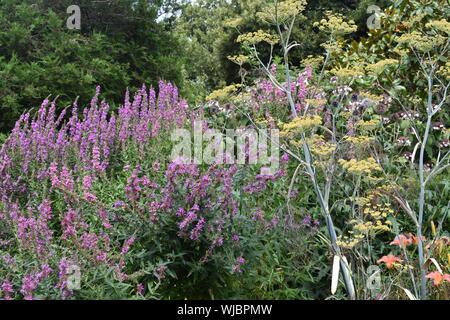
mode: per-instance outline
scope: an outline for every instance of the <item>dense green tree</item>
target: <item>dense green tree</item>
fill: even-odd
[[[160,79],[170,80],[181,87],[182,83],[183,47],[178,45],[179,41],[169,31],[163,22],[157,22],[163,1],[141,1],[129,0],[107,1],[78,1],[81,11],[81,30],[69,30],[66,25],[66,19],[70,16],[66,11],[73,1],[27,0],[4,0],[0,4],[0,131],[8,131],[23,111],[36,106],[48,95],[59,96],[60,106],[70,103],[78,96],[81,104],[88,102],[95,90],[95,85],[101,85],[103,96],[112,101],[121,101],[125,88],[135,89],[143,84],[156,85]]]

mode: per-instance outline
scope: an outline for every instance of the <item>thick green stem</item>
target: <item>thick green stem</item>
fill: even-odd
[[[292,97],[291,88],[290,72],[289,70],[288,59],[286,56],[285,59],[286,76],[287,82],[287,89],[286,91],[287,95],[291,110],[292,115],[295,117],[297,117],[297,110],[296,110],[294,101]]]
[[[312,167],[312,159],[310,151],[308,146],[305,140],[305,136],[303,134],[303,147],[305,155],[306,167],[307,171],[311,178],[313,186],[321,208],[324,215],[327,228],[329,233],[333,251],[335,255],[341,256],[340,263],[340,269],[343,276],[347,292],[351,300],[356,299],[354,288],[352,281],[350,272],[349,267],[346,262],[342,259],[340,247],[337,244],[337,236],[332,218],[330,214],[328,204],[325,200],[319,187],[317,182],[315,173]]]
[[[417,231],[418,243],[418,250],[420,271],[421,285],[421,299],[426,299],[426,277],[425,279],[426,272],[424,266],[425,263],[424,258],[424,254],[422,236],[422,229],[424,213],[425,197],[424,163],[424,158],[426,145],[431,127],[432,115],[432,91],[433,83],[432,78],[433,76],[431,72],[428,78],[428,93],[427,110],[428,116],[427,120],[426,127],[420,150],[419,163],[419,179],[420,185],[419,204],[419,210]]]

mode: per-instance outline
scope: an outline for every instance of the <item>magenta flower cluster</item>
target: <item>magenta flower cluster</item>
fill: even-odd
[[[36,114],[26,113],[21,117],[0,151],[0,245],[7,249],[14,247],[11,252],[18,252],[31,262],[18,278],[8,266],[0,267],[0,275],[6,274],[1,285],[2,299],[16,298],[35,299],[43,281],[51,282],[50,286],[63,300],[72,297],[75,292],[67,287],[70,266],[74,264],[85,270],[109,267],[116,281],[134,281],[130,273],[137,270],[128,267],[127,260],[135,245],[139,245],[144,232],[139,233],[139,228],[147,230],[176,230],[174,238],[195,248],[202,248],[201,263],[206,263],[225,247],[242,254],[240,231],[233,220],[244,218],[255,225],[261,222],[266,232],[279,226],[280,216],[266,217],[261,213],[240,212],[238,191],[247,196],[265,191],[270,183],[286,175],[287,154],[282,157],[282,168],[273,175],[259,174],[237,187],[236,180],[240,167],[232,165],[203,165],[168,163],[169,156],[158,157],[152,149],[172,128],[186,126],[201,118],[201,111],[193,111],[178,95],[177,89],[169,83],[161,82],[157,90],[143,86],[132,98],[127,91],[124,103],[115,114],[104,100],[100,101],[100,88],[98,87],[89,107],[79,110],[77,103],[73,103],[71,116],[67,115],[67,109],[56,115],[56,102],[44,101]],[[117,194],[112,200],[109,194],[98,189],[98,185],[108,186],[109,180],[118,176],[124,179]],[[166,279],[171,263],[164,263],[155,268],[155,278]],[[239,273],[245,261],[241,255],[235,262],[228,261],[234,271]],[[0,257],[14,265],[14,258],[1,252]],[[119,230],[137,229],[119,237]],[[135,288],[139,295],[143,292],[143,286],[138,283]],[[273,90],[265,83],[264,90]],[[278,99],[276,89],[273,99]],[[142,162],[152,159],[147,165]],[[294,86],[291,90],[301,91]]]

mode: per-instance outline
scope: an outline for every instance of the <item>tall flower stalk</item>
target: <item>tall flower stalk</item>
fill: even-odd
[[[274,86],[285,93],[290,109],[291,116],[294,118],[299,118],[299,111],[295,103],[292,93],[292,87],[291,72],[289,64],[289,52],[294,48],[300,45],[294,42],[290,42],[291,35],[297,18],[305,8],[306,1],[289,1],[277,1],[258,14],[260,18],[274,24],[277,34],[277,38],[261,32],[248,34],[239,36],[238,42],[242,42],[250,48],[254,56],[259,63]],[[323,193],[317,179],[316,170],[307,140],[304,134],[302,135],[303,157],[296,154],[290,150],[282,148],[300,162],[300,166],[304,166],[312,184],[323,215],[325,220],[331,243],[332,250],[334,255],[339,258],[340,272],[342,273],[347,293],[350,299],[356,299],[356,293],[354,287],[350,268],[346,259],[342,254],[341,250],[337,242],[337,237],[334,223],[330,211],[328,202],[333,178],[333,174],[327,176],[327,182]],[[281,44],[284,65],[286,82],[282,84],[277,80],[272,68],[271,69],[273,48],[276,43]],[[271,54],[267,65],[259,57],[256,45],[260,41],[268,42],[271,46]],[[341,30],[343,26],[334,21],[335,25],[331,26],[339,29],[341,33],[349,32],[353,30],[353,26],[348,27],[350,30]],[[308,103],[300,116],[307,117],[308,113]],[[297,177],[297,169],[292,178],[291,186]],[[324,64],[320,77],[322,78],[325,67]],[[327,53],[327,63],[329,58],[329,53]],[[254,125],[253,119],[249,118]],[[334,39],[334,32],[331,37]],[[315,96],[316,92],[312,95]]]
[[[427,117],[424,131],[421,137],[418,137],[420,144],[418,173],[420,186],[418,202],[417,234],[418,240],[418,250],[420,273],[420,299],[427,299],[426,280],[426,263],[429,258],[425,255],[423,239],[423,226],[424,218],[426,214],[425,209],[427,184],[430,179],[443,171],[450,166],[448,159],[450,152],[447,152],[442,158],[438,159],[436,165],[425,179],[425,155],[433,122],[433,117],[446,106],[448,109],[448,91],[450,86],[449,77],[443,71],[443,78],[438,69],[439,58],[444,57],[448,54],[450,47],[450,40],[448,37],[450,33],[450,23],[444,20],[432,22],[425,25],[430,30],[420,33],[416,31],[411,33],[406,33],[397,39],[398,45],[405,45],[413,53],[419,64],[421,72],[427,83],[427,97],[425,103]],[[448,36],[447,37],[439,35],[439,30]],[[431,55],[430,51],[437,51],[436,55]],[[433,157],[429,153],[427,157]],[[435,94],[440,93],[440,97]],[[433,35],[429,34],[432,30]],[[437,99],[438,103],[434,103]]]

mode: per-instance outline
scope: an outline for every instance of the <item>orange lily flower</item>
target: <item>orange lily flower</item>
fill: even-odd
[[[407,238],[407,237],[403,235],[399,235],[398,237],[395,237],[394,241],[391,242],[390,245],[398,245],[400,247],[405,247],[410,244],[412,243],[413,239]]]
[[[411,233],[409,233],[409,235],[411,238],[410,240],[416,245],[418,245],[418,237],[414,235]],[[427,239],[423,236],[421,236],[422,242],[425,242],[426,240]]]
[[[387,255],[389,256],[384,256],[380,259],[377,261],[377,265],[378,264],[382,262],[386,263],[386,267],[389,269],[393,268],[396,262],[402,262],[403,260],[391,254]]]
[[[433,271],[435,272],[432,272],[427,275],[426,274],[426,278],[433,279],[434,281],[434,285],[437,286],[441,285],[444,281],[444,280],[450,282],[450,275],[448,274],[442,274],[442,273],[438,271]]]

